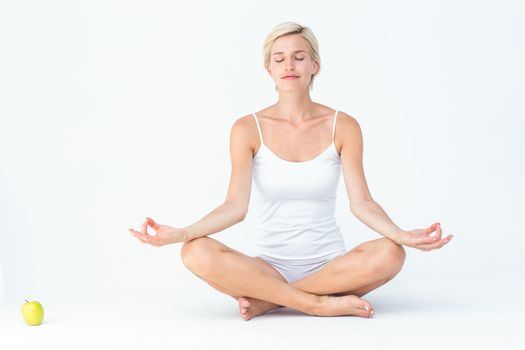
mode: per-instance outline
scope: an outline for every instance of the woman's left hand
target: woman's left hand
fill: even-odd
[[[401,245],[403,245],[414,248],[419,249],[423,251],[428,251],[441,248],[451,240],[453,236],[452,233],[445,238],[441,238],[442,234],[440,223],[434,223],[429,227],[425,229],[416,229],[409,231],[404,231],[399,235],[398,239]],[[436,235],[432,236],[429,235],[436,230]]]

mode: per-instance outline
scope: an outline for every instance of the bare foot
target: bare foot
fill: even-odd
[[[334,316],[351,315],[369,318],[374,317],[374,310],[369,302],[354,295],[337,296],[321,295],[319,298],[319,305],[314,313],[317,316]]]
[[[252,318],[263,314],[273,309],[279,308],[283,306],[281,306],[267,301],[245,297],[239,297],[238,299],[240,312],[242,317],[247,321]]]

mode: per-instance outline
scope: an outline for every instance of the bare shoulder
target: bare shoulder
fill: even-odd
[[[342,111],[339,111],[338,114],[337,126],[344,130],[360,128],[360,126],[358,120],[354,117]]]
[[[354,149],[361,147],[362,143],[362,136],[360,124],[356,118],[342,111],[339,111],[338,115],[335,138],[336,144],[341,151],[346,147],[344,146],[349,146]]]
[[[248,210],[251,190],[252,178],[252,161],[253,157],[250,122],[248,115],[235,120],[231,128],[230,141],[231,171],[230,182],[225,202],[231,203],[237,208],[239,208],[240,215],[243,219]]]
[[[232,131],[235,130],[235,132],[249,139],[254,133],[254,126],[256,132],[256,127],[254,117],[250,114],[249,114],[235,120],[235,121],[232,126]]]
[[[245,148],[246,147],[250,149],[252,153],[256,146],[257,134],[257,130],[253,116],[249,114],[236,119],[232,126],[231,131],[231,138],[237,146]]]
[[[241,117],[236,120],[235,123],[249,128],[252,124],[252,122],[254,122],[253,117],[251,114],[247,114],[247,115]]]

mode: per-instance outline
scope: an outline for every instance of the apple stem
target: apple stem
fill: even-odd
[[[27,300],[24,301],[29,302]]]

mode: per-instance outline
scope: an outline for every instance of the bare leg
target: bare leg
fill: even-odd
[[[389,281],[399,273],[404,263],[406,254],[403,247],[399,245],[387,238],[381,238],[365,242],[355,247],[343,255],[335,258],[329,262],[319,271],[304,278],[291,283],[290,285],[308,292],[323,295],[357,295],[361,297]]]
[[[297,289],[267,273],[260,268],[260,263],[256,262],[256,258],[235,254],[228,250],[224,250],[224,245],[208,237],[202,237],[185,243],[181,252],[183,262],[191,271],[220,291],[230,295],[235,298],[246,297],[267,301],[274,304],[286,306],[311,315],[323,316],[356,315],[368,317],[369,313],[364,307],[372,308],[368,303],[354,296],[324,297]]]
[[[239,310],[240,313],[245,320],[248,320],[252,318],[263,314],[274,309],[281,308],[284,306],[276,304],[267,301],[243,296],[239,297],[232,295],[221,287],[210,280],[206,280],[195,273],[194,274],[217,290],[225,294],[229,295],[238,302]],[[258,264],[259,268],[274,277],[286,283],[288,283],[280,273],[275,268],[259,257],[254,257],[254,263]],[[222,251],[227,251],[240,256],[248,256],[223,244],[222,242],[216,241],[216,248]]]
[[[224,290],[219,286],[210,281],[204,281],[216,289],[230,296],[238,302],[239,310],[240,313],[245,320],[248,320],[252,318],[266,313],[271,310],[284,307],[281,305],[275,304],[264,300],[248,297],[247,296],[237,297],[231,295]]]
[[[380,238],[360,244],[342,256],[337,257],[325,265],[320,271],[293,282],[289,285],[301,290],[319,295],[330,295],[334,296],[353,295],[362,297],[371,291],[385,284],[397,275],[403,266],[406,254],[403,247],[386,238]],[[279,305],[263,301],[259,301],[266,311],[279,307]]]

